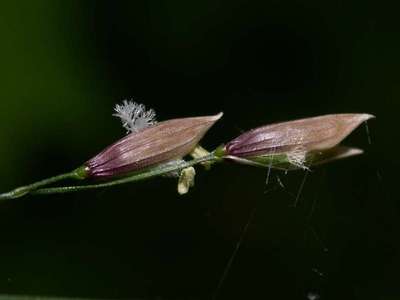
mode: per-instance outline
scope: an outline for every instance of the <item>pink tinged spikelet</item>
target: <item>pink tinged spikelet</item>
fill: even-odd
[[[286,154],[290,163],[301,166],[307,153],[334,148],[356,128],[362,123],[374,117],[373,115],[367,114],[334,114],[309,118],[263,126],[249,131],[243,134],[226,144],[224,149],[227,156],[242,158],[250,158],[260,156],[275,155]]]
[[[222,113],[214,116],[209,116],[185,118],[174,119],[160,122],[139,131],[129,134],[104,150],[85,163],[88,176],[98,178],[122,175],[131,172],[136,171],[173,160],[181,158],[191,152],[212,125],[222,117]]]

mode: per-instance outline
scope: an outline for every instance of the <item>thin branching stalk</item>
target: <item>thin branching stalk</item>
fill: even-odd
[[[200,163],[207,162],[215,162],[220,159],[212,153],[209,155],[189,161],[175,164],[176,165],[165,164],[155,167],[149,169],[139,173],[123,178],[103,183],[86,185],[69,186],[61,187],[56,187],[36,189],[41,186],[35,186],[31,185],[19,188],[19,189],[23,188],[25,189],[25,194],[15,194],[14,191],[19,190],[17,189],[8,193],[0,195],[0,199],[8,199],[17,198],[29,193],[32,194],[51,194],[64,193],[75,192],[83,190],[95,189],[108,187],[121,184],[143,180],[158,176],[183,169]],[[3,195],[7,195],[7,197],[2,197]],[[30,189],[28,188],[33,187]]]
[[[83,169],[82,168],[78,168],[70,172],[62,174],[44,179],[31,184],[19,187],[11,191],[6,193],[0,194],[0,200],[2,200],[18,198],[30,193],[32,191],[44,186],[68,179],[83,179],[82,176]]]

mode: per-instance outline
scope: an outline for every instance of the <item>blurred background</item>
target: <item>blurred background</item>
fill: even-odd
[[[370,144],[365,126],[361,127],[344,142],[365,149],[365,155],[318,167],[308,175],[301,191],[304,172],[272,173],[266,186],[267,170],[229,164],[215,167],[209,173],[199,169],[195,188],[183,197],[176,194],[176,181],[164,178],[101,190],[62,195],[31,197],[0,203],[0,294],[81,297],[107,299],[297,299],[399,299],[400,231],[397,179],[399,138],[397,119],[400,91],[398,76],[400,44],[397,9],[384,2],[368,1],[250,1],[246,0],[160,1],[43,1],[3,2],[0,9],[1,59],[0,84],[0,191],[71,170],[126,133],[118,120],[111,116],[114,104],[132,98],[156,110],[159,120],[224,112],[224,116],[207,135],[201,144],[210,150],[248,129],[264,124],[323,114],[345,112],[369,112],[378,118],[369,122]],[[292,206],[298,195],[298,206]]]

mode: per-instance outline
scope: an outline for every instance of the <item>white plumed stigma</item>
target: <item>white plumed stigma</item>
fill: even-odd
[[[116,113],[112,115],[120,118],[123,126],[127,131],[127,133],[135,133],[156,123],[157,123],[156,118],[156,112],[152,109],[146,110],[145,106],[132,101],[124,100],[121,105],[117,104],[114,109]]]

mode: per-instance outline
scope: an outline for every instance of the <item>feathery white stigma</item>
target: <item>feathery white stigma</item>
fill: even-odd
[[[121,105],[117,104],[114,109],[116,113],[112,115],[120,118],[123,126],[127,131],[127,133],[134,133],[139,131],[156,123],[157,123],[156,118],[156,112],[152,109],[146,110],[145,105],[141,104],[131,101],[124,100]]]

